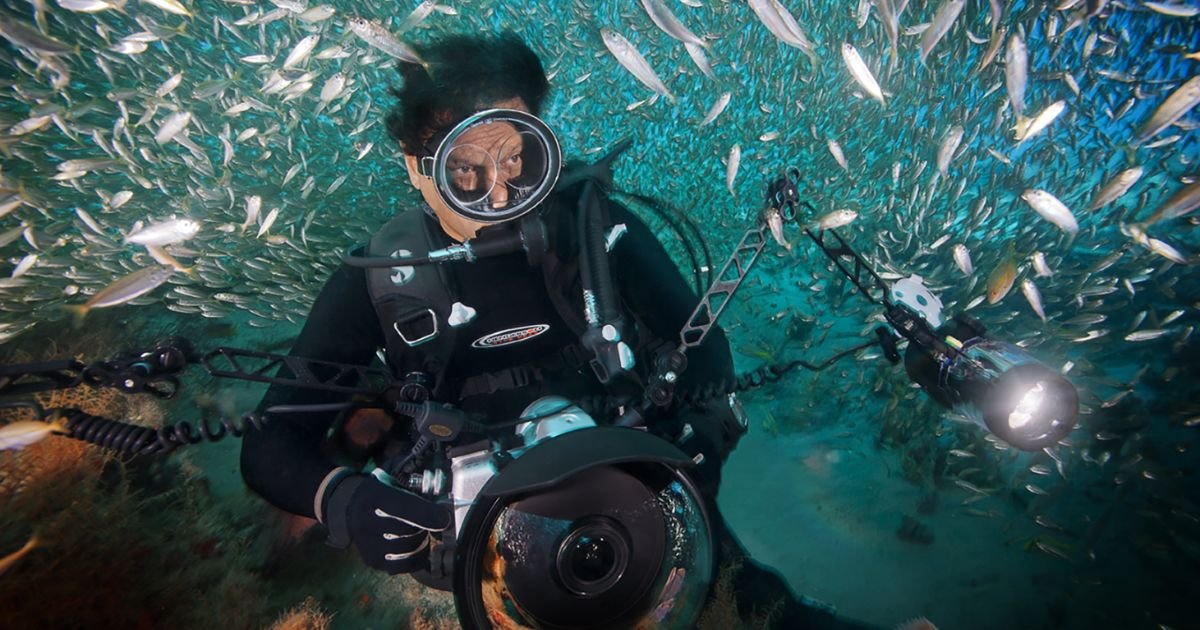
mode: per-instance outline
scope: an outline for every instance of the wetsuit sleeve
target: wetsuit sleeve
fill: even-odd
[[[292,513],[314,517],[314,496],[322,480],[335,466],[323,456],[321,445],[337,413],[292,413],[270,415],[262,431],[251,431],[242,439],[241,470],[247,485],[273,505]],[[342,265],[329,279],[317,297],[299,336],[290,352],[291,356],[368,366],[377,349],[384,344],[378,320],[367,291],[365,270]],[[260,413],[272,405],[333,403],[348,400],[346,394],[272,384],[256,410]],[[281,376],[291,375],[286,367],[281,367]],[[318,372],[317,377],[329,377]]]
[[[628,231],[615,248],[617,262],[616,279],[625,302],[657,337],[678,344],[680,330],[699,302],[699,298],[688,284],[660,242],[643,222],[626,208],[614,203],[610,207],[610,217],[613,222],[626,224]],[[714,326],[703,344],[688,351],[688,366],[678,386],[682,390],[710,384],[733,378],[733,361],[726,336],[720,326]]]

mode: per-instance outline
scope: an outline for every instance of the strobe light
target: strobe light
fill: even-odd
[[[908,376],[943,406],[954,409],[1006,442],[1022,450],[1033,451],[1052,445],[1063,438],[1074,428],[1079,412],[1078,392],[1070,381],[1015,345],[974,334],[970,327],[956,320],[937,330],[936,334],[952,351],[942,355],[918,343],[910,343],[905,355],[905,365]]]

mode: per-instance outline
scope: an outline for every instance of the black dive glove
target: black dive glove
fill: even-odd
[[[324,490],[318,513],[329,530],[329,545],[343,549],[353,543],[367,565],[393,575],[428,569],[430,533],[442,531],[450,525],[451,514],[449,510],[419,495],[387,485],[370,475],[350,474],[337,480]]]

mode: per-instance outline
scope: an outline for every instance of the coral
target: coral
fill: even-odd
[[[413,630],[454,630],[461,627],[454,617],[448,618],[439,613],[419,607],[413,609],[408,620],[408,626]]]
[[[42,543],[0,582],[0,610],[5,610],[5,622],[17,627],[93,627],[100,619],[108,627],[206,627],[216,615],[229,628],[255,627],[262,607],[257,585],[244,568],[250,560],[213,541],[226,541],[227,518],[215,509],[201,484],[192,483],[170,458],[122,461],[109,451],[63,436],[53,436],[19,451],[0,453],[0,549],[13,549],[35,532]],[[123,396],[113,390],[78,388],[39,395],[39,401],[48,407],[72,406],[100,416],[120,417],[125,408]],[[221,603],[219,611],[212,610],[209,597]],[[153,408],[143,405],[148,416]]]
[[[780,601],[776,602],[765,610],[756,609],[748,611],[740,611],[737,604],[737,596],[734,586],[734,580],[742,568],[742,559],[724,562],[719,571],[717,582],[713,587],[709,600],[696,626],[701,630],[724,630],[732,628],[760,628],[764,629],[773,627],[774,618],[786,602]]]
[[[416,630],[451,630],[460,627],[452,594],[426,587],[413,579],[390,581],[397,590],[400,605],[408,610],[407,626]]]
[[[731,561],[722,565],[719,572],[717,582],[713,587],[709,602],[702,614],[698,624],[699,630],[716,630],[738,627],[741,622],[738,613],[737,603],[733,586],[733,581],[741,567],[741,561]]]
[[[284,613],[271,625],[269,630],[326,630],[330,627],[333,616],[320,608],[311,596],[301,604]]]

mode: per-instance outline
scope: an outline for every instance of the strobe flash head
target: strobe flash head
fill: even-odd
[[[983,400],[976,402],[988,430],[1002,440],[1022,450],[1033,451],[1051,445],[1064,438],[1074,427],[1078,414],[1079,402],[1077,390],[1064,376],[1042,364],[1031,362],[1012,367],[993,380]]]
[[[910,343],[905,355],[905,367],[909,376],[940,404],[960,412],[997,437],[1021,450],[1032,451],[1052,445],[1065,437],[1075,426],[1079,411],[1078,392],[1071,382],[1058,372],[1041,363],[1021,348],[1009,343],[973,334],[961,321],[951,321],[935,332],[954,351],[943,356],[918,343]]]

